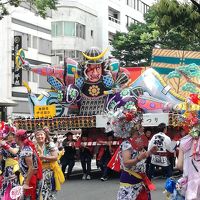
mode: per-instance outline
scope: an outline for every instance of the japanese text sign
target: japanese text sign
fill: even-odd
[[[55,105],[48,105],[44,106],[35,106],[34,109],[34,117],[37,118],[50,118],[55,116],[56,114],[56,109]]]
[[[165,123],[168,127],[169,121],[169,114],[167,113],[146,113],[148,114],[143,114],[143,120],[142,125],[145,126],[157,126],[161,123]]]

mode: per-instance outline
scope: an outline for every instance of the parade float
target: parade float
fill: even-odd
[[[24,119],[20,118],[14,120],[15,126],[32,131],[43,126],[48,126],[53,131],[90,128],[105,128],[109,125],[107,114],[114,112],[122,108],[128,111],[137,106],[143,115],[143,126],[156,126],[163,121],[168,125],[178,125],[179,115],[189,110],[199,112],[199,99],[200,57],[199,53],[196,59],[190,60],[190,62],[182,63],[178,60],[174,67],[168,66],[170,62],[174,64],[174,60],[170,61],[169,55],[173,58],[173,51],[169,50],[154,50],[152,58],[152,66],[145,70],[135,81],[131,81],[130,77],[130,73],[126,68],[120,67],[120,62],[116,59],[104,59],[107,49],[101,52],[97,47],[93,47],[82,53],[84,60],[78,62],[69,58],[64,59],[64,65],[54,66],[44,64],[36,66],[31,64],[26,60],[24,52],[22,49],[17,53],[16,60],[17,67],[47,77],[47,82],[51,85],[51,90],[46,91],[38,96],[34,94],[28,84],[24,81],[24,85],[27,89],[30,108],[31,118]],[[171,86],[164,81],[179,78],[184,87],[175,88],[173,86],[177,87],[176,80]],[[167,78],[168,73],[163,76],[162,70],[170,72]],[[70,109],[71,105],[76,105],[76,109]],[[168,64],[163,66],[162,59]],[[195,60],[198,64],[190,64]],[[182,67],[177,67],[181,65],[185,65]],[[160,54],[164,52],[164,56]]]

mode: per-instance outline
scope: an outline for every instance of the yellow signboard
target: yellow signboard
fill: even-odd
[[[55,116],[56,114],[56,109],[55,105],[47,105],[43,106],[35,106],[34,109],[34,117],[37,118],[50,118]]]

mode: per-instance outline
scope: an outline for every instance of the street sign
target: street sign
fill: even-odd
[[[50,118],[55,117],[56,113],[56,109],[55,105],[47,105],[43,106],[35,106],[34,109],[34,117],[37,118]]]
[[[145,126],[157,126],[161,123],[165,123],[168,127],[169,123],[169,113],[146,113],[148,114],[143,114],[143,120],[142,125]]]

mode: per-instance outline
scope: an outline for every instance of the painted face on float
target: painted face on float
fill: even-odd
[[[87,75],[89,81],[94,83],[95,82],[99,81],[102,75],[102,68],[101,64],[88,64],[86,71],[86,75]]]

